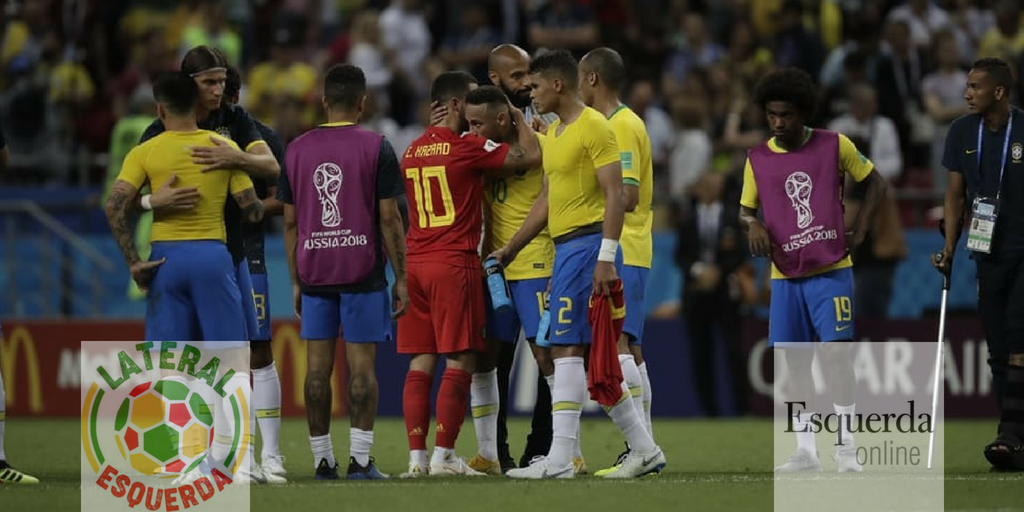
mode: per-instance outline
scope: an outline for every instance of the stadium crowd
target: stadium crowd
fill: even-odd
[[[1018,67],[1024,62],[1024,29],[1018,0],[637,0],[391,0],[121,0],[7,0],[0,12],[0,115],[11,154],[9,171],[1,180],[23,184],[96,185],[113,181],[124,158],[155,114],[149,77],[158,71],[174,69],[187,49],[204,43],[217,47],[240,68],[245,82],[240,104],[279,133],[285,144],[320,121],[321,75],[332,63],[349,62],[365,70],[371,95],[362,124],[389,137],[399,155],[428,122],[428,83],[444,69],[465,69],[486,83],[487,53],[498,43],[513,42],[532,52],[546,48],[569,48],[577,57],[600,44],[619,49],[631,73],[622,98],[643,117],[652,138],[655,178],[655,231],[684,230],[700,209],[732,208],[738,202],[740,175],[747,149],[768,137],[763,115],[750,99],[755,83],[773,68],[796,65],[818,79],[821,95],[816,124],[847,133],[896,190],[857,263],[863,290],[886,290],[895,265],[907,252],[901,228],[934,222],[946,178],[939,160],[946,127],[966,111],[962,96],[967,68],[977,57],[998,56]],[[693,280],[698,292],[728,284],[730,297],[741,302],[758,302],[752,270],[742,265],[733,277],[709,283]],[[861,313],[884,311],[887,294],[871,300],[865,292]],[[701,224],[694,236],[708,236],[729,228],[718,222]],[[846,191],[854,213],[861,190],[850,185]],[[690,274],[686,255],[677,255],[685,276]]]

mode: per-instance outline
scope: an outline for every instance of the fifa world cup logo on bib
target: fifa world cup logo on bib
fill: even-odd
[[[314,172],[314,182],[321,205],[321,222],[324,227],[335,227],[340,225],[342,219],[338,205],[338,194],[342,185],[343,177],[340,167],[332,163],[321,163]]]
[[[797,212],[797,224],[798,228],[803,229],[809,226],[814,219],[810,206],[810,199],[813,186],[810,176],[802,171],[796,171],[788,176],[785,182],[785,190],[787,195],[791,201],[793,209]]]

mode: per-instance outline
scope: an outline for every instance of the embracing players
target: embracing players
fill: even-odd
[[[431,127],[409,145],[401,162],[409,208],[409,231],[407,236],[409,309],[398,323],[398,352],[413,355],[405,383],[403,405],[410,451],[409,477],[430,474],[480,474],[455,455],[454,446],[468,405],[476,352],[483,351],[484,320],[483,277],[478,249],[482,224],[482,175],[486,170],[524,171],[540,164],[540,148],[536,138],[518,110],[510,109],[517,126],[517,144],[498,143],[466,132],[465,114],[467,96],[476,86],[476,80],[465,72],[447,72],[437,76],[431,87],[431,100],[446,107],[447,113],[441,126]],[[430,416],[430,389],[439,354],[447,359],[437,398],[436,448],[428,462],[426,448],[426,438]]]

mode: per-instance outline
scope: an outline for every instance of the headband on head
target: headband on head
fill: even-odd
[[[214,72],[221,71],[226,72],[228,68],[222,67],[212,67],[207,69],[199,71],[189,74],[190,77],[194,78],[199,75],[204,74],[210,72]]]

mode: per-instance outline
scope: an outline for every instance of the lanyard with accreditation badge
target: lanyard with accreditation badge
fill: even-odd
[[[999,178],[995,198],[980,195],[974,199],[972,206],[972,216],[968,234],[967,249],[973,251],[987,254],[991,252],[991,246],[997,217],[999,212],[1001,192],[1001,184],[1006,165],[1006,161],[1013,121],[1013,112],[1011,111],[1006,129],[1000,164]],[[981,173],[982,151],[982,141],[984,126],[984,119],[982,118],[979,124],[977,140],[977,164],[979,177]]]

